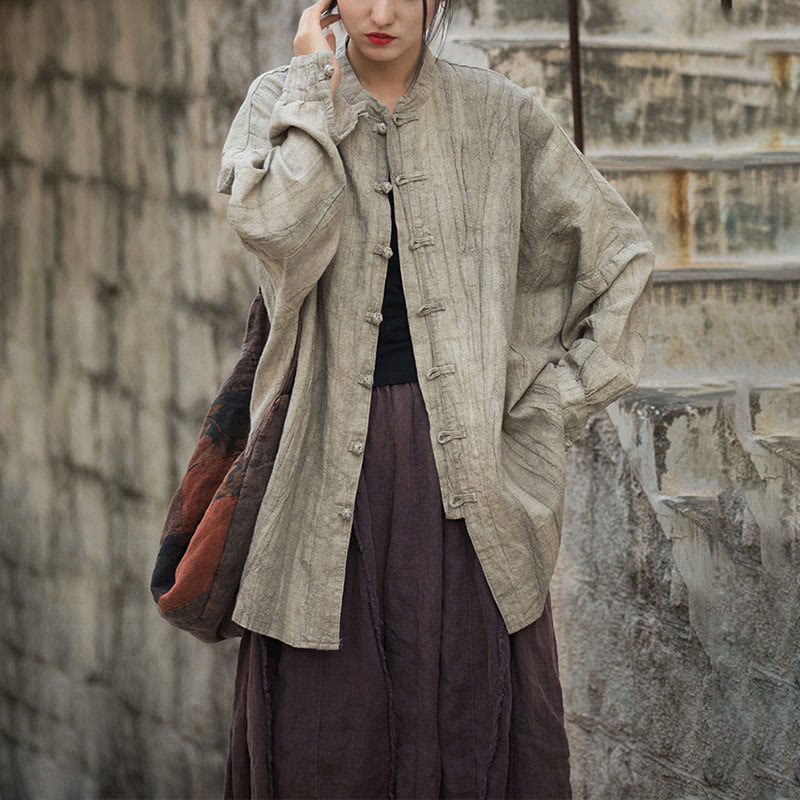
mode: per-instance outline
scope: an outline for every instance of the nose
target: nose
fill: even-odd
[[[376,27],[384,27],[390,24],[394,18],[394,7],[393,9],[394,0],[373,0],[371,7],[371,20]]]

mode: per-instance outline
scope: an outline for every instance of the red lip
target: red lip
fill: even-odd
[[[395,39],[396,37],[384,34],[370,33],[366,35],[370,41],[376,44],[387,44]]]

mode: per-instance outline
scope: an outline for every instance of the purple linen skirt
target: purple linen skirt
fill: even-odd
[[[428,418],[418,382],[373,386],[367,439],[356,497],[344,587],[339,651],[300,649],[248,630],[240,642],[224,787],[224,798],[532,798],[544,800],[571,798],[569,757],[549,592],[542,617],[510,636],[489,588],[463,521],[445,518],[430,439]]]

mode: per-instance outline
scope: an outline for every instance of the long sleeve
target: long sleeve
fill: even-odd
[[[259,256],[285,303],[298,306],[319,279],[338,248],[346,176],[337,144],[354,129],[359,114],[339,96],[332,98],[330,78],[333,73],[333,52],[321,49],[311,54],[293,57],[287,69],[268,71],[253,81],[227,135],[216,191],[230,195],[227,218],[245,246]]]
[[[589,415],[600,410],[637,385],[644,358],[649,320],[649,309],[655,254],[653,245],[637,216],[563,131],[552,116],[531,97],[531,113],[522,128],[522,240],[530,258],[551,270],[560,270],[571,295],[560,333],[561,344],[567,350],[555,366],[554,376],[563,412],[566,448],[581,434]],[[543,370],[540,375],[544,381],[554,378]]]

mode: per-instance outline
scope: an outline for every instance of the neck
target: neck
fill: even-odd
[[[397,60],[390,62],[378,62],[366,59],[348,40],[346,50],[348,59],[358,80],[364,88],[379,99],[386,96],[398,98],[404,94],[409,87],[420,48],[409,54],[401,63]]]

